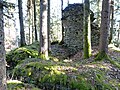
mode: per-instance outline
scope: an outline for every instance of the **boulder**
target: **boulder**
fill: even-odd
[[[73,4],[69,4],[63,11],[63,16],[62,18],[64,30],[64,45],[68,48],[69,54],[72,54],[70,55],[74,54],[83,48],[83,13],[84,15],[83,8],[83,4],[77,3]],[[96,24],[93,24],[94,18],[95,20],[94,15],[94,14],[90,9],[91,14],[90,15],[91,19],[91,23],[92,31],[91,29],[92,36],[91,34],[92,40],[92,45],[98,45],[99,33],[99,29]]]

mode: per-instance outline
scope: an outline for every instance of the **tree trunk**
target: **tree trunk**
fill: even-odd
[[[119,26],[117,39],[117,47],[119,47],[120,45],[119,41],[120,43],[120,20],[119,22]]]
[[[31,10],[31,5],[32,1],[31,0],[27,0],[27,10],[28,16],[28,20],[29,24],[28,22],[29,26],[28,25],[29,33],[29,44],[33,43],[32,42],[31,31],[32,31],[31,28],[31,15],[32,17]]]
[[[29,16],[29,22],[28,20],[29,24],[29,28],[28,26],[29,30],[29,44],[31,44],[31,20],[30,9],[29,10],[28,14]]]
[[[47,23],[48,18],[47,20],[47,18],[48,14],[47,16],[48,12],[47,14],[47,7],[48,9],[47,4],[48,4],[47,0],[40,0],[40,43],[39,56],[40,54],[44,56],[45,59],[49,58],[48,57],[48,36]]]
[[[51,47],[50,36],[49,37],[50,33],[50,0],[48,0],[48,15],[47,20],[48,18],[47,23],[48,27],[47,25],[48,28],[48,50],[51,51]]]
[[[34,24],[35,36],[35,41],[38,41],[37,37],[37,33],[36,22],[36,4],[35,0],[33,0],[34,12]]]
[[[102,1],[98,0],[97,1],[97,22],[96,22],[100,28],[100,19],[101,21],[100,13],[101,9],[100,11],[100,2]]]
[[[64,32],[63,21],[61,21],[62,29],[62,37],[61,44],[64,43]],[[63,0],[61,0],[61,17],[63,17]]]
[[[3,21],[4,23],[3,19],[4,21],[3,16],[3,4],[2,6],[3,0],[0,0],[0,90],[7,90],[6,81],[6,70],[5,57],[5,53],[4,40],[4,26]]]
[[[111,24],[110,31],[109,44],[110,44],[113,38],[113,32],[114,20],[114,1],[111,1],[110,11],[111,17]]]
[[[32,44],[35,40],[35,38],[34,35],[35,37],[34,33],[35,29],[34,31],[34,10],[33,9],[34,7],[32,5],[31,12],[31,17],[32,29]]]
[[[90,20],[90,5],[89,0],[85,0],[84,5],[84,25],[83,26],[84,34],[83,38],[84,36],[84,47],[83,45],[84,53],[84,58],[89,58],[91,55],[91,33]]]
[[[22,0],[18,0],[18,4],[19,14],[20,28],[20,35],[21,39],[19,40],[21,40],[20,44],[22,44],[19,46],[25,46],[26,45],[25,41],[25,37],[24,30],[23,18],[22,5]]]
[[[108,59],[108,54],[107,56],[108,48],[108,35],[110,20],[110,0],[103,0],[102,2],[102,6],[101,19],[100,34],[100,40],[99,53],[96,58],[96,60]]]

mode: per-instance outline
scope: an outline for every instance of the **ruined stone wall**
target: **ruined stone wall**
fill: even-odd
[[[62,17],[64,29],[64,44],[68,49],[70,54],[75,54],[75,53],[83,48],[83,4],[69,4],[68,7],[65,8],[63,12],[63,17]],[[91,40],[94,41],[94,45],[95,45],[95,41],[97,39],[97,43],[98,45],[98,38],[96,38],[96,39],[94,37],[97,37],[93,35],[97,35],[94,33],[98,33],[97,30],[94,29],[92,33],[93,37],[91,38],[94,38],[94,39]],[[93,21],[93,12],[91,16],[92,21],[91,22]],[[93,25],[92,27],[94,27]]]

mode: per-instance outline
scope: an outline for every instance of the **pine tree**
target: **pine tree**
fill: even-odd
[[[20,41],[20,46],[25,46],[26,45],[25,40],[24,25],[23,22],[23,17],[22,4],[22,0],[18,0],[18,4],[19,14],[20,28],[20,38],[21,36]]]
[[[6,83],[6,70],[5,57],[5,53],[4,40],[4,25],[3,27],[4,23],[3,25],[4,20],[3,22],[4,18],[3,20],[3,0],[0,0],[0,90],[7,90]]]
[[[62,39],[60,43],[62,43],[60,44],[64,43],[64,32],[63,21],[61,21],[62,29]],[[61,0],[61,17],[63,17],[63,0]]]
[[[110,22],[111,28],[110,26],[110,31],[109,44],[110,44],[113,38],[113,32],[114,20],[114,1],[112,0],[111,2],[110,9],[110,13],[111,19],[110,17],[111,24]]]
[[[47,13],[48,15],[47,10],[48,6],[47,8],[48,4],[48,0],[40,0],[40,42],[39,55],[43,55],[45,59],[48,59],[48,32],[47,28],[48,30],[47,25],[47,19],[48,21],[47,16],[48,16]]]
[[[47,13],[48,11],[47,23],[48,35],[48,50],[51,51],[51,47],[50,36],[49,37],[50,33],[50,0],[48,0],[48,9]]]
[[[84,5],[84,25],[83,26],[84,34],[83,38],[84,36],[84,47],[83,45],[84,53],[84,58],[89,58],[91,55],[91,33],[90,20],[90,5],[89,0],[85,0]]]
[[[37,34],[36,21],[36,0],[33,0],[34,12],[34,24],[35,36],[35,41],[38,41]]]
[[[102,7],[101,18],[100,33],[100,39],[99,52],[96,58],[94,59],[97,60],[108,59],[108,54],[107,56],[108,50],[108,32],[110,28],[109,29],[110,19],[110,0],[103,0],[102,3]]]

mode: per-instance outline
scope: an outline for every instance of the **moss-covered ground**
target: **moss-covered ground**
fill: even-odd
[[[40,90],[42,89],[38,88],[31,84],[26,84],[20,81],[14,80],[8,80],[7,82],[7,86],[8,90]]]
[[[56,57],[51,54],[49,60],[44,60],[39,57],[38,56],[38,44],[36,43],[31,45],[20,48],[18,48],[10,52],[6,55],[7,65],[8,63],[7,72],[8,86],[8,90],[120,90],[120,52],[119,50],[115,50],[112,48],[109,49],[109,54],[108,54],[111,58],[111,60],[107,60],[97,61],[94,60],[94,53],[98,52],[97,51],[96,49],[93,49],[92,55],[93,56],[88,59],[83,59],[83,54],[82,56],[83,51],[79,52],[75,55],[70,57],[62,58],[64,59],[59,59],[58,56]],[[12,80],[19,80],[16,82],[10,80]],[[53,54],[58,52],[50,52],[53,53]]]

